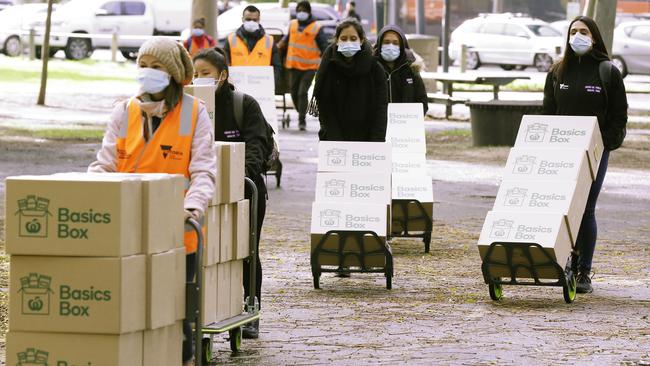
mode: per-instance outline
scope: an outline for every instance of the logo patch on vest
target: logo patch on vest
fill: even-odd
[[[183,153],[179,151],[173,150],[173,146],[171,145],[160,145],[160,146],[162,153],[164,159],[167,159],[169,157],[170,160],[181,160],[183,155]]]

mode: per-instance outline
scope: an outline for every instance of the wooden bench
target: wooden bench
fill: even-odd
[[[447,94],[441,93],[427,93],[428,102],[431,103],[442,104],[446,105],[445,117],[449,118],[451,114],[451,107],[456,104],[464,104],[470,101],[466,98],[451,96]]]

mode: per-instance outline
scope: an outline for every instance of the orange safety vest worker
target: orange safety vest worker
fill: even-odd
[[[232,66],[270,66],[272,57],[273,38],[266,34],[258,40],[255,46],[249,54],[248,46],[245,41],[235,34],[237,33],[233,33],[229,35],[228,40],[230,48],[230,60]]]
[[[180,174],[185,177],[185,189],[189,189],[189,168],[192,143],[197,121],[199,100],[187,94],[183,94],[182,99],[165,117],[149,141],[145,141],[143,136],[142,115],[141,108],[131,99],[127,107],[127,122],[123,123],[117,137],[116,145],[117,155],[117,171],[125,173],[157,173]],[[196,252],[198,239],[194,233],[186,228],[184,236],[184,242],[187,254]]]
[[[301,33],[298,29],[299,25],[297,20],[291,20],[289,31],[289,41],[285,66],[289,69],[308,70],[317,70],[319,66],[321,58],[321,53],[316,42],[316,38],[320,30],[320,26],[316,21],[305,27]]]
[[[199,37],[203,40],[200,44],[196,40],[197,37],[190,37],[190,38],[187,43],[188,44],[190,45],[188,50],[190,55],[192,57],[203,49],[209,48],[210,47],[210,43],[208,38],[206,37]]]

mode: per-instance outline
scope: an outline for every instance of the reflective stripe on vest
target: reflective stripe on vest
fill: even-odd
[[[116,141],[117,163],[117,171],[127,173],[157,173],[182,174],[185,178],[185,187],[189,189],[189,167],[191,156],[192,141],[196,127],[198,115],[199,100],[187,94],[183,94],[182,99],[164,118],[155,132],[147,142],[143,136],[143,118],[141,109],[132,99],[128,104],[126,114]],[[194,235],[189,235],[190,239],[185,241],[186,252],[191,253],[196,250],[197,240]],[[188,233],[184,236],[188,239]]]
[[[321,53],[316,42],[316,38],[320,29],[320,25],[316,22],[310,23],[301,33],[298,29],[299,25],[297,20],[292,20],[289,31],[289,42],[287,50],[286,67],[290,69],[307,70],[317,70],[320,63]]]
[[[228,36],[228,41],[230,45],[230,60],[232,66],[271,66],[273,38],[268,35],[265,35],[257,41],[255,46],[249,54],[247,43],[233,33]]]

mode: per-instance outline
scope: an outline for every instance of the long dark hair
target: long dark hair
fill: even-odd
[[[606,47],[600,31],[596,23],[592,18],[585,16],[579,16],[574,18],[569,25],[566,37],[565,48],[563,57],[552,66],[552,71],[556,80],[561,82],[568,67],[570,60],[575,59],[577,56],[569,44],[570,34],[571,28],[575,22],[580,21],[584,23],[590,30],[594,43],[592,48],[589,52],[596,60],[610,60],[609,54]]]
[[[357,19],[353,18],[348,18],[337,24],[334,39],[335,44],[343,30],[349,27],[353,27],[358,34],[361,43],[363,44],[367,39],[362,25]]]
[[[228,63],[227,58],[225,52],[220,48],[216,47],[214,48],[208,48],[202,50],[193,57],[193,63],[197,60],[202,59],[206,61],[216,68],[221,72],[225,71],[229,77]]]

